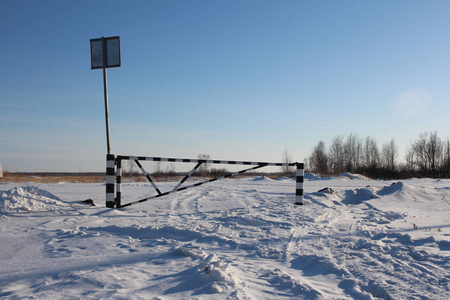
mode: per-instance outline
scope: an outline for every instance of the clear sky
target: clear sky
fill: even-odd
[[[449,135],[450,93],[450,1],[260,1],[199,1],[41,1],[1,0],[0,5],[0,162],[7,171],[104,171],[106,148],[102,71],[90,69],[89,39],[119,35],[121,39],[122,67],[108,69],[112,154],[194,158],[203,152],[215,159],[281,161],[285,147],[296,161],[303,161],[320,139],[329,145],[334,136],[355,133],[362,137],[370,135],[381,145],[394,137],[403,156],[405,147],[422,132],[435,131],[445,140]]]

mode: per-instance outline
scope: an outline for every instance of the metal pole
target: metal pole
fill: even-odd
[[[107,73],[106,68],[103,68],[103,72],[104,90],[105,112],[106,129],[107,147],[107,153],[108,155],[111,154],[110,138],[109,125],[108,99],[107,80]]]
[[[107,155],[111,154],[110,138],[109,121],[108,97],[107,78],[106,63],[107,59],[106,54],[107,56],[106,49],[106,41],[104,37],[102,37],[103,51],[103,59],[104,63],[103,64],[103,75],[104,91],[105,111],[106,130],[107,146]]]

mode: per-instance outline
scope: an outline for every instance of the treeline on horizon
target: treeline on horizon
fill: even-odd
[[[450,178],[450,143],[449,139],[443,140],[438,136],[437,132],[425,132],[420,134],[418,138],[409,144],[402,160],[400,157],[397,144],[393,138],[379,147],[377,141],[371,137],[361,138],[356,134],[352,133],[346,137],[340,135],[333,138],[328,148],[323,141],[319,141],[312,151],[309,157],[305,160],[306,164],[306,168],[308,172],[315,172],[323,174],[337,174],[345,172],[358,173],[371,178],[396,179],[416,177],[446,178]]]

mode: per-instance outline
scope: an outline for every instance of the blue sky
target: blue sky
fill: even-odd
[[[90,69],[89,39],[120,35],[123,67],[108,69],[112,154],[195,158],[205,152],[215,159],[280,161],[285,147],[296,161],[303,161],[320,139],[328,145],[334,136],[355,133],[363,137],[370,135],[381,145],[394,137],[403,156],[405,147],[422,132],[437,131],[440,137],[446,139],[450,132],[448,118],[450,109],[450,24],[448,20],[450,1],[148,1],[42,1],[2,0],[0,5],[0,162],[7,171],[104,171],[106,149],[102,71]]]

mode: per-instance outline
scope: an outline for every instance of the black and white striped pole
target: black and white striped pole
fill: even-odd
[[[111,208],[115,208],[115,184],[114,179],[115,181],[115,156],[111,154],[107,154],[106,178],[106,207]]]
[[[114,192],[114,166],[115,160],[114,155],[111,154],[109,118],[108,99],[107,74],[106,68],[120,67],[121,63],[120,52],[120,39],[117,35],[116,37],[110,37],[106,38],[104,37],[90,40],[91,59],[91,69],[103,69],[103,81],[104,93],[105,115],[106,131],[107,151],[106,182],[106,206],[113,208],[115,207]]]
[[[303,195],[304,171],[304,164],[302,163],[297,163],[296,168],[296,184],[295,203],[297,205],[303,205]]]

